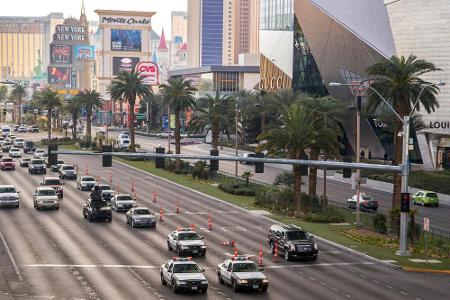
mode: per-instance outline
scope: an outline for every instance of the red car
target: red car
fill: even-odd
[[[15,163],[14,159],[13,159],[9,157],[3,157],[0,161],[0,169],[3,170],[15,170]]]

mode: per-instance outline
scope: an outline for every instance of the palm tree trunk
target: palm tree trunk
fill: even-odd
[[[310,170],[309,177],[309,194],[312,195],[316,195],[317,191],[317,167],[312,167],[312,166],[308,169]],[[311,160],[318,160],[319,154],[317,150],[318,149],[311,148],[310,157]]]
[[[19,112],[19,118],[18,123],[21,124],[22,122],[22,99],[20,96],[18,100],[19,104],[18,108]]]
[[[72,117],[72,125],[73,123],[72,130],[72,136],[73,140],[76,140],[77,138],[77,118],[74,114]]]
[[[301,191],[301,176],[300,165],[295,165],[293,166],[294,176],[294,193],[293,197],[294,211],[295,215],[300,213],[301,205],[301,197],[300,199]]]
[[[123,115],[123,101],[121,98],[119,101],[120,118],[120,125],[123,125],[124,124]]]
[[[134,115],[135,99],[130,99],[129,101],[130,115],[129,128],[131,136],[131,151],[135,152],[135,132],[134,119],[135,113]]]
[[[181,147],[180,128],[180,112],[179,110],[175,110],[175,148],[176,154],[180,154],[181,152]],[[177,157],[175,166],[176,170],[180,170],[180,159],[178,158]],[[170,123],[169,126],[170,128]],[[170,135],[170,130],[169,133]]]
[[[212,132],[211,130],[212,138],[212,148],[215,150],[217,150],[219,145],[219,140],[220,130],[218,125],[216,124],[212,124]]]
[[[49,109],[47,111],[47,126],[48,136],[48,140],[52,139],[51,138],[52,124],[51,125],[52,119],[52,111],[53,110]]]
[[[92,109],[88,109],[87,111],[86,118],[86,133],[90,141],[92,138],[91,134],[92,122]]]

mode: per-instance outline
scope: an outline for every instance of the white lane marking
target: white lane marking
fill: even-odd
[[[220,230],[221,228],[223,232],[224,230],[224,232],[229,230],[226,229],[226,227],[219,226]]]
[[[15,270],[16,274],[21,282],[22,280],[23,282],[23,278],[19,269],[14,258],[6,241],[1,231],[0,232],[0,237],[4,245],[10,260],[12,263]]]
[[[389,289],[393,289],[391,286],[387,285],[384,286]]]
[[[351,298],[351,296],[347,294],[345,294],[345,297],[350,298]]]
[[[326,286],[326,283],[322,282],[319,282],[324,286]]]
[[[367,278],[368,277],[362,274],[358,275],[363,278]]]
[[[124,268],[145,269],[157,269],[161,268],[159,266],[145,265],[111,265],[105,264],[101,265],[89,264],[83,265],[85,264],[30,264],[26,265],[21,265],[25,267],[38,268]]]
[[[322,263],[312,264],[308,264],[300,265],[302,264],[292,265],[280,265],[266,266],[265,269],[271,269],[290,268],[294,268],[313,267],[319,267],[334,266],[353,265],[373,265],[376,263],[370,262],[362,262],[358,263],[346,262],[339,262],[337,263]]]
[[[408,296],[408,294],[406,292],[402,291],[400,291],[400,293],[406,296]]]
[[[204,232],[208,233],[211,231],[206,228],[201,227],[200,230],[204,231]]]
[[[380,282],[376,280],[371,280],[375,283],[380,284]]]
[[[248,231],[246,229],[240,226],[236,226],[236,230],[237,229],[241,231]]]

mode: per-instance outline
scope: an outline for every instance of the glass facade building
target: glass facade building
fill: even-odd
[[[223,49],[223,6],[224,8],[223,0],[202,0],[202,18],[201,47],[201,58],[202,66],[222,65]]]

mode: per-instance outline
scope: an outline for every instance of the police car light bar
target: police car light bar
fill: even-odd
[[[173,257],[173,259],[171,260],[176,261],[181,261],[179,262],[186,261],[191,261],[192,259],[192,257]]]
[[[178,226],[177,231],[192,231],[192,229],[188,227],[183,227],[185,228],[181,227],[179,227]]]

